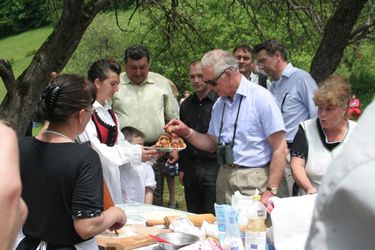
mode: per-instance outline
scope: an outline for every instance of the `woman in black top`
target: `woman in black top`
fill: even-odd
[[[347,112],[351,90],[349,83],[343,78],[337,75],[333,75],[322,81],[319,88],[315,93],[313,99],[318,108],[318,117],[302,122],[291,146],[290,152],[291,154],[291,166],[293,177],[300,188],[297,193],[296,186],[294,188],[294,194],[302,195],[309,194],[314,194],[318,192],[322,179],[331,163],[334,158],[338,156],[344,146],[350,137],[356,125],[355,121],[348,121],[346,113]]]
[[[103,178],[100,160],[96,152],[86,145],[77,144],[73,141],[84,129],[91,117],[93,111],[92,104],[95,99],[95,88],[82,77],[75,75],[60,75],[43,92],[38,112],[41,117],[49,121],[47,130],[35,137],[26,137],[20,141],[20,165],[23,188],[22,196],[29,208],[29,214],[22,231],[25,236],[18,245],[17,249],[44,249],[98,249],[94,236],[102,232],[108,228],[112,230],[121,228],[126,222],[125,212],[119,208],[112,207],[103,212]]]

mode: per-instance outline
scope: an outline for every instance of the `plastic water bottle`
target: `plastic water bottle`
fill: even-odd
[[[266,232],[267,228],[265,222],[267,214],[266,211],[266,207],[261,203],[260,198],[261,198],[259,194],[252,195],[252,202],[248,210],[248,220],[247,229],[245,235],[245,250],[266,250]]]

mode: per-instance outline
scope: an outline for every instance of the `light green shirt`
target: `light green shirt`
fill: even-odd
[[[113,96],[113,109],[118,117],[121,130],[124,126],[132,126],[142,131],[145,135],[145,143],[155,143],[159,136],[164,133],[163,126],[164,128],[165,123],[179,116],[179,106],[177,101],[172,92],[170,85],[169,80],[163,76],[157,73],[149,72],[145,81],[138,85],[131,82],[125,73],[121,73],[120,80],[119,91]]]

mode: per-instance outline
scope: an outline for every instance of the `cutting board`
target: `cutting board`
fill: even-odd
[[[108,230],[101,234],[96,237],[97,242],[100,250],[125,250],[132,249],[149,245],[157,243],[156,241],[150,238],[148,234],[156,235],[161,233],[170,232],[170,230],[162,228],[154,227],[147,227],[144,225],[138,225],[127,225],[122,228],[118,230],[119,236],[117,237],[115,233]]]

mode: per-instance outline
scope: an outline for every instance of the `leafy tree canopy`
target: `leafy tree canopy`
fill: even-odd
[[[2,0],[0,3],[0,38],[19,33],[32,28],[40,27],[49,23],[49,10],[46,1],[42,0]]]
[[[214,48],[232,49],[236,44],[245,42],[253,45],[265,39],[274,38],[284,43],[289,50],[291,61],[298,66],[310,70],[314,78],[318,80],[335,72],[341,60],[348,65],[354,65],[361,50],[361,42],[373,39],[374,33],[374,20],[375,0],[369,0],[298,0],[271,1],[267,0],[224,0],[220,1],[174,0],[137,0],[129,7],[130,13],[121,19],[121,15],[116,15],[116,21],[122,29],[117,29],[115,25],[106,26],[102,23],[92,24],[79,50],[75,52],[85,32],[98,13],[119,3],[119,0],[51,0],[50,3],[57,6],[53,32],[35,54],[31,63],[19,77],[15,78],[11,65],[5,60],[0,59],[0,76],[3,80],[7,93],[0,107],[0,117],[9,121],[16,128],[19,135],[23,134],[29,123],[38,100],[43,89],[48,83],[48,76],[51,71],[62,72],[69,60],[73,56],[66,70],[80,71],[85,73],[89,64],[98,58],[110,56],[122,61],[123,49],[133,43],[142,43],[150,48],[152,55],[152,70],[162,73],[174,81],[181,89],[185,89],[188,63],[194,59],[201,58],[204,53]]]
[[[288,48],[290,61],[295,65],[309,71],[312,59],[316,52],[323,35],[326,25],[338,6],[338,1],[297,1],[269,1],[201,1],[188,0],[184,1],[144,1],[138,5],[134,4],[126,14],[118,14],[117,19],[118,28],[115,24],[116,16],[112,13],[97,16],[86,33],[79,47],[68,64],[67,71],[77,70],[81,73],[85,73],[90,63],[96,59],[104,57],[112,57],[122,62],[124,49],[132,43],[142,43],[149,47],[151,51],[152,70],[164,74],[176,83],[180,91],[189,88],[187,74],[188,63],[201,57],[208,51],[215,48],[221,48],[231,51],[235,45],[242,43],[254,45],[266,39],[274,38],[282,42]],[[368,2],[363,9],[352,32],[352,36],[341,64],[346,72],[351,71],[353,64],[357,61],[364,38],[368,40],[373,39],[373,14],[374,2]],[[362,29],[361,38],[354,34]]]

